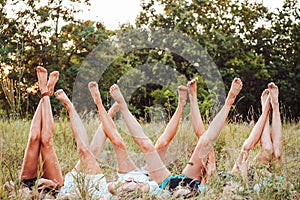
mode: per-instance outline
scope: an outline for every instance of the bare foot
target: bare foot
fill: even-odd
[[[236,174],[238,174],[240,172],[243,160],[249,157],[249,152],[245,150],[241,150],[238,156],[238,157],[235,162],[233,169],[232,168],[231,173]]]
[[[186,103],[188,92],[188,91],[187,87],[181,85],[181,86],[178,87],[178,91],[179,97],[178,96],[179,103],[183,104],[184,106]]]
[[[54,71],[50,73],[47,85],[48,89],[49,96],[52,96],[54,91],[55,84],[56,84],[59,78],[59,73],[58,71]]]
[[[98,87],[98,84],[97,83],[93,81],[94,82],[90,82],[88,85],[88,87],[95,103],[97,106],[99,103],[103,103],[102,102],[100,94]]]
[[[274,109],[274,106],[278,106],[279,105],[278,98],[279,93],[278,88],[275,84],[275,83],[272,82],[268,84],[268,88],[270,93],[271,103],[271,104]]]
[[[125,99],[124,98],[117,84],[115,84],[111,86],[110,89],[110,94],[114,100],[118,103],[120,104],[118,105],[126,105]]]
[[[196,83],[198,79],[197,77],[188,82],[187,86],[188,90],[188,93],[190,97],[194,97],[197,96],[197,85]]]
[[[226,104],[231,106],[234,103],[235,99],[241,90],[243,85],[241,79],[239,78],[234,78],[232,82],[231,87],[229,91],[228,95],[226,99]]]
[[[254,161],[260,163],[262,163],[266,165],[269,164],[271,156],[272,156],[273,151],[271,150],[260,149],[257,155],[255,156]]]
[[[270,102],[269,91],[270,90],[266,89],[262,92],[261,97],[261,102],[262,110],[264,110],[264,109],[268,102],[269,104]]]
[[[47,70],[43,67],[39,66],[35,69],[37,70],[37,74],[39,86],[41,94],[43,94],[47,92],[48,92],[47,83]]]
[[[244,181],[247,181],[248,179],[248,169],[249,157],[249,153],[244,153],[246,154],[243,154],[242,160],[240,168],[240,172],[242,177]]]
[[[119,104],[118,103],[114,103],[108,111],[108,115],[111,117],[113,117],[115,114],[116,113],[119,111]]]
[[[70,100],[67,96],[65,92],[61,89],[57,90],[54,94],[56,98],[57,99],[63,103],[65,107],[66,106],[68,109],[68,106],[72,105],[71,101]]]

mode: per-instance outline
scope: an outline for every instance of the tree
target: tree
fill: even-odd
[[[6,18],[7,14],[3,8],[8,2],[2,2],[2,13],[1,18],[7,25],[1,27],[1,36],[4,48],[1,48],[1,68],[7,71],[1,71],[2,85],[6,82],[13,86],[14,90],[3,87],[5,92],[1,93],[6,95],[6,99],[13,99],[13,102],[19,102],[14,110],[11,102],[10,105],[16,114],[23,116],[27,113],[32,113],[38,100],[36,82],[37,82],[35,70],[35,66],[44,66],[50,71],[57,70],[61,72],[61,78],[56,87],[70,88],[72,91],[72,85],[76,75],[76,71],[84,58],[102,39],[107,37],[104,26],[100,23],[96,23],[89,21],[84,22],[75,19],[74,15],[79,12],[78,5],[89,5],[88,0],[56,0],[48,1],[43,3],[31,0],[21,1],[16,0],[11,2],[17,7],[22,8],[17,5],[23,5],[22,9],[18,10],[13,18]],[[3,102],[5,108],[6,106],[7,102]],[[56,110],[56,105],[54,102],[54,110]]]
[[[284,94],[284,99],[281,99],[283,107],[285,107],[288,117],[299,118],[299,104],[295,104],[298,94],[289,92],[298,88],[298,83],[299,57],[294,53],[299,53],[299,3],[294,0],[287,0],[282,8],[275,12],[270,11],[260,3],[250,3],[248,0],[243,2],[235,0],[228,1],[220,0],[185,1],[181,0],[177,1],[167,0],[152,0],[148,1],[144,0],[141,5],[143,9],[136,21],[137,27],[162,27],[176,30],[186,34],[193,39],[201,44],[207,51],[218,67],[224,82],[228,90],[233,76],[240,76],[245,83],[245,86],[241,94],[243,97],[239,103],[236,111],[245,118],[250,115],[248,113],[252,107],[260,108],[259,100],[261,91],[265,88],[268,82],[273,81],[279,85],[281,93]],[[158,4],[165,10],[161,13],[156,12],[155,8]],[[173,57],[175,63],[178,64],[178,59]],[[293,104],[293,111],[288,108]],[[191,74],[186,67],[187,73]]]

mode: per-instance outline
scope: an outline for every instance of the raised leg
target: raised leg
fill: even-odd
[[[156,142],[155,147],[162,161],[165,162],[165,155],[167,150],[170,143],[174,137],[178,129],[178,126],[180,122],[182,114],[183,109],[186,103],[187,97],[187,88],[184,86],[179,86],[178,89],[178,95],[179,93],[178,101],[178,105],[176,110],[165,129],[165,130],[161,136],[160,136]]]
[[[41,142],[41,151],[43,166],[43,172],[42,176],[47,179],[54,181],[57,184],[61,186],[63,185],[63,178],[61,170],[56,153],[54,147],[53,143],[54,125],[54,121],[49,96],[49,90],[47,86],[47,70],[42,67],[37,67],[37,72],[39,81],[39,85],[42,96],[42,118],[41,123],[42,121]],[[49,87],[52,89],[53,88],[58,79],[59,73],[57,71],[50,73],[49,83],[50,83]]]
[[[271,103],[272,107],[272,134],[271,136],[273,144],[273,157],[278,161],[282,160],[281,159],[282,149],[283,144],[282,127],[281,119],[280,115],[278,97],[279,94],[278,87],[272,82],[268,84],[268,88],[270,92]]]
[[[55,85],[57,82],[59,78],[59,73],[58,71],[54,71],[50,73],[48,82],[47,83],[48,92],[49,96],[52,96],[54,92],[54,89]]]
[[[197,78],[195,78],[190,81],[189,81],[187,85],[189,98],[190,102],[190,105],[192,124],[194,131],[197,137],[200,138],[200,137],[205,131],[204,123],[203,122],[199,109],[197,95],[197,82],[196,84]]]
[[[98,110],[102,124],[104,132],[106,135],[110,140],[114,148],[115,153],[116,155],[118,172],[121,173],[125,173],[133,170],[137,168],[135,165],[128,155],[127,150],[125,144],[123,140],[117,131],[116,127],[113,121],[109,115],[107,113],[104,107],[103,106],[99,90],[98,89],[98,84],[95,82],[90,82],[89,85],[89,89],[96,105],[97,105]]]
[[[248,156],[251,149],[253,149],[260,139],[264,128],[268,118],[270,109],[270,97],[267,97],[266,103],[263,109],[263,111],[257,122],[253,128],[249,136],[245,141],[242,146],[241,151],[238,157],[232,170],[232,173],[236,173],[240,171],[241,169],[241,164],[243,160],[248,160],[248,158],[245,158],[245,155]]]
[[[201,181],[205,173],[206,167],[207,157],[212,147],[213,143],[219,135],[223,127],[226,120],[231,107],[234,102],[236,97],[239,93],[242,88],[242,82],[239,78],[235,78],[232,82],[232,84],[224,105],[218,113],[210,124],[207,130],[200,138],[197,144],[191,157],[188,165],[184,169],[182,173],[190,178],[195,179]]]
[[[265,163],[263,164],[268,164],[272,155],[273,155],[273,147],[271,139],[270,128],[269,119],[269,115],[268,115],[260,140],[261,148],[258,154],[256,155],[255,160],[258,162]],[[265,89],[262,94],[261,96],[261,100],[262,110],[263,112],[265,105],[266,107],[266,103],[270,103],[270,101],[268,101],[269,91],[268,89]]]
[[[160,183],[167,178],[170,174],[170,173],[163,163],[158,154],[152,142],[145,134],[142,128],[136,119],[131,113],[128,109],[127,105],[120,91],[118,86],[115,83],[110,89],[110,93],[114,100],[119,103],[120,109],[124,117],[125,122],[130,133],[136,143],[137,143],[144,155],[147,167],[148,172],[149,170],[150,178],[158,183]]]
[[[206,130],[205,129],[204,125],[199,109],[197,95],[197,78],[195,78],[190,81],[189,81],[187,85],[190,103],[190,105],[192,125],[195,133],[198,138],[199,139],[201,135],[203,135]],[[213,147],[212,147],[208,155],[207,168],[207,178],[211,176],[215,171],[216,173],[216,164],[215,155]]]
[[[41,140],[41,132],[42,126],[41,128],[42,118],[42,102],[43,100],[41,99],[36,110],[32,120],[31,122],[30,131],[28,139],[27,145],[24,156],[20,175],[20,181],[36,178],[38,174],[38,167],[40,150]]]
[[[107,138],[106,134],[104,133],[102,124],[100,124],[100,125],[96,131],[91,142],[90,148],[94,156],[97,158],[99,154],[102,150],[104,146],[105,142]],[[110,108],[108,112],[108,116],[111,118],[118,112],[119,108],[117,103],[114,103],[111,108]]]
[[[75,167],[76,170],[91,174],[101,174],[102,172],[96,160],[89,147],[88,136],[86,132],[86,130],[80,118],[73,105],[63,90],[59,90],[55,92],[55,97],[62,102],[62,103],[66,108],[70,118],[71,126],[73,134],[74,135],[77,146],[78,153],[80,158],[80,161]]]

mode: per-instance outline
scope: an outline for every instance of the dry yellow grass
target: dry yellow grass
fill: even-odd
[[[272,183],[262,187],[260,192],[253,190],[253,185],[239,184],[239,180],[232,184],[227,198],[234,199],[295,199],[295,191],[300,192],[300,150],[299,145],[300,127],[300,123],[283,123],[284,144],[282,160],[284,166],[282,172],[284,180],[279,182],[273,181]],[[0,199],[8,199],[7,192],[3,186],[6,181],[12,181],[17,182],[28,135],[30,124],[30,120],[13,120],[9,121],[0,121],[1,168],[0,177]],[[217,158],[217,164],[218,172],[225,171],[229,171],[233,165],[234,161],[243,142],[250,132],[252,127],[247,124],[239,123],[225,125],[220,136],[215,143],[214,146]],[[167,167],[175,174],[180,173],[187,161],[197,140],[192,130],[190,122],[184,120],[179,127],[179,131],[169,147],[168,154]],[[73,137],[69,121],[65,118],[55,119],[55,128],[54,143],[63,173],[64,175],[73,168],[78,159],[76,148],[76,144]],[[114,152],[108,140],[104,149],[98,159],[109,182],[116,178]],[[203,193],[200,197],[204,199],[227,199],[224,195],[225,192],[224,181],[216,175],[207,186],[209,188],[207,192]],[[128,135],[127,129],[123,121],[117,121],[117,127],[122,136],[123,136],[131,156],[139,165],[143,166],[142,156],[137,146]],[[165,126],[163,123],[153,123],[149,124],[142,124],[147,135],[154,141],[162,132]],[[84,121],[86,127],[91,138],[99,124],[99,120],[92,118]],[[259,144],[251,153],[252,159],[259,149]],[[22,199],[21,196],[16,195],[15,199]],[[150,197],[145,196],[141,199],[146,199]],[[128,196],[127,199],[135,199]]]

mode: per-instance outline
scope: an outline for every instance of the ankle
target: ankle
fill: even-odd
[[[272,108],[275,109],[279,109],[279,102],[271,102]]]
[[[67,110],[69,112],[74,109],[73,103],[72,103],[68,101],[67,102],[63,102],[63,103]]]
[[[225,106],[231,107],[233,104],[235,100],[234,98],[227,97],[225,101]]]
[[[49,91],[47,87],[46,86],[44,87],[40,87],[40,92],[41,94],[46,93],[50,92]]]
[[[122,112],[128,110],[128,107],[126,103],[122,103],[118,105],[120,106],[119,107]]]
[[[186,101],[179,101],[178,103],[178,107],[182,107],[181,108],[185,106],[186,105]]]
[[[39,98],[42,98],[46,96],[49,96],[49,92],[47,91],[45,92],[41,92],[41,97]]]

